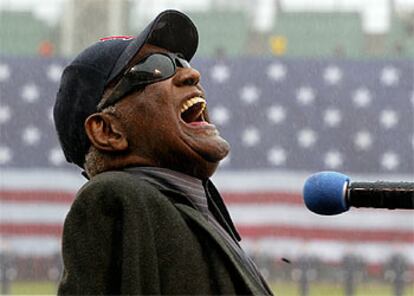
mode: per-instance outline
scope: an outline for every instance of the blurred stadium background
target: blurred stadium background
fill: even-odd
[[[62,69],[81,49],[102,37],[113,35],[135,35],[160,11],[171,7],[186,12],[197,25],[200,36],[199,50],[192,64],[201,71],[211,116],[233,148],[214,179],[225,198],[243,238],[243,245],[250,252],[278,295],[414,295],[414,215],[408,211],[354,210],[334,217],[321,217],[306,211],[301,198],[301,189],[306,176],[318,170],[337,170],[348,174],[355,180],[375,180],[414,181],[414,0],[198,0],[0,0],[0,278],[1,294],[53,294],[61,272],[60,239],[63,221],[76,191],[84,182],[77,169],[65,162],[54,133],[51,112]]]

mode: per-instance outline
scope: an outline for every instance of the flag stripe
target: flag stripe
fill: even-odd
[[[63,223],[65,217],[69,209],[69,204],[53,203],[43,203],[33,202],[29,203],[13,202],[2,202],[0,210],[0,223],[6,223],[10,222],[17,223]]]
[[[262,225],[258,226],[246,225],[238,225],[237,227],[242,237],[247,237],[257,239],[268,237],[283,238],[281,237],[301,238],[305,240],[319,239],[320,240],[352,241],[365,242],[363,241],[374,242],[395,242],[414,243],[414,232],[393,230],[388,231],[384,230],[353,230],[351,229],[347,230],[343,229],[334,231],[331,229],[298,227],[278,225],[279,226],[269,225]]]
[[[0,201],[5,202],[9,201],[16,202],[36,202],[59,203],[66,203],[70,204],[74,199],[75,194],[74,192],[38,190],[0,190]],[[222,195],[227,204],[241,204],[256,203],[267,204],[278,203],[299,204],[303,204],[302,196],[298,194],[285,192],[257,192],[253,193],[231,192],[226,192]]]
[[[59,237],[61,236],[63,227],[61,224],[28,224],[6,223],[2,223],[0,226],[0,234],[4,235],[25,236],[46,236],[44,235]]]
[[[260,203],[261,204],[280,204],[278,203],[287,204],[298,204],[302,205],[304,204],[302,196],[300,194],[287,192],[256,192],[252,193],[232,192],[225,192],[223,195],[224,201],[225,199],[226,204],[250,204],[248,203],[256,204]]]
[[[311,212],[303,206],[296,205],[276,204],[267,204],[263,205],[259,204],[240,204],[242,205],[230,204],[229,209],[230,213],[236,222],[236,224],[265,225],[289,225],[312,228],[343,229],[368,230],[395,230],[414,231],[414,216],[410,210],[406,210],[366,209],[357,209],[351,208],[351,210],[340,215],[326,216],[318,215]]]
[[[393,243],[397,242],[404,243],[414,243],[414,232],[404,231],[381,231],[375,230],[369,231],[365,230],[342,230],[332,231],[332,229],[316,228],[308,228],[288,226],[278,225],[280,226],[266,225],[255,226],[247,225],[237,225],[237,228],[243,238],[254,239],[258,240],[268,237],[281,238],[279,239],[290,238],[300,238],[306,240],[331,240],[349,242],[376,242]],[[0,234],[5,235],[25,236],[29,235],[34,236],[40,236],[49,235],[59,237],[61,236],[63,228],[61,224],[52,224],[2,223],[0,226]]]
[[[26,202],[33,203],[57,203],[70,204],[74,199],[75,193],[71,192],[59,191],[34,190],[0,190],[0,202],[17,202],[28,203]]]

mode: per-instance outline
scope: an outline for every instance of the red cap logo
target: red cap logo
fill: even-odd
[[[105,41],[117,39],[125,40],[129,40],[134,38],[134,36],[125,35],[122,35],[118,36],[111,36],[98,39],[101,41]]]

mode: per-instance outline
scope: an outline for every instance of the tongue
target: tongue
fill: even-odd
[[[189,123],[189,125],[194,126],[199,126],[208,125],[208,122],[204,121],[197,121]]]

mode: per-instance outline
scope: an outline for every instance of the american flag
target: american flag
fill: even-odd
[[[391,181],[414,181],[414,63],[404,60],[291,59],[268,57],[241,57],[224,59],[197,58],[192,64],[202,73],[202,82],[206,90],[210,116],[232,147],[231,153],[223,162],[213,179],[226,200],[231,214],[243,238],[243,246],[251,252],[293,259],[303,255],[314,255],[328,262],[339,262],[345,254],[361,255],[369,264],[380,264],[396,253],[404,255],[414,266],[414,214],[408,210],[386,210],[354,209],[341,215],[325,217],[311,213],[305,208],[301,196],[303,183],[309,174],[323,170],[334,170],[349,174],[354,181],[386,180]],[[55,134],[52,118],[52,108],[61,73],[68,60],[59,58],[2,57],[0,61],[0,161],[1,174],[0,187],[0,221],[1,249],[8,249],[23,255],[47,255],[60,251],[60,238],[64,219],[75,193],[85,181],[77,168],[66,163]]]

